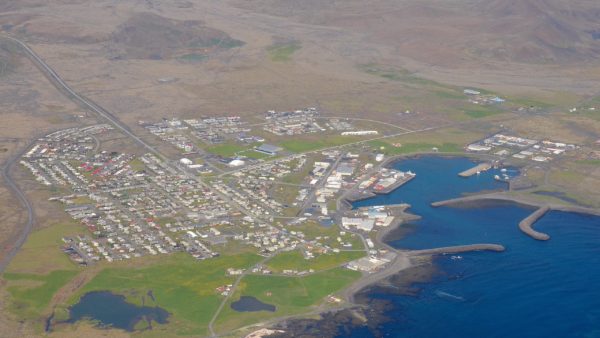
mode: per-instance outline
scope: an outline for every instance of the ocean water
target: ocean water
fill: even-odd
[[[392,319],[381,327],[378,335],[392,337],[600,337],[600,217],[561,212],[550,212],[536,223],[534,227],[551,235],[551,240],[544,242],[534,240],[518,231],[518,222],[533,210],[507,203],[481,205],[476,208],[431,208],[430,202],[459,196],[464,193],[505,188],[504,184],[493,179],[496,172],[492,171],[466,179],[456,174],[474,164],[469,159],[428,156],[404,160],[396,164],[396,168],[417,172],[417,178],[391,194],[356,203],[355,206],[374,205],[404,202],[412,204],[412,211],[424,217],[410,226],[411,231],[401,239],[391,242],[394,247],[417,249],[451,245],[482,243],[499,243],[508,249],[503,253],[479,252],[461,254],[462,259],[454,259],[449,255],[436,257],[435,264],[440,272],[430,282],[413,285],[421,290],[417,296],[397,295],[375,290],[368,296],[389,301],[393,306],[384,314]],[[373,333],[364,328],[353,332],[349,337],[374,337]]]

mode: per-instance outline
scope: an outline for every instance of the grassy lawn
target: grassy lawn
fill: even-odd
[[[576,163],[579,164],[584,165],[599,166],[600,164],[600,159],[590,159],[586,160],[577,160]]]
[[[336,135],[321,135],[318,137],[312,137],[304,139],[286,140],[279,143],[280,146],[291,152],[298,153],[302,153],[317,150],[334,146],[342,145],[358,141],[366,138],[346,136]]]
[[[133,267],[117,267],[104,269],[70,299],[69,303],[75,303],[80,296],[89,291],[102,290],[108,290],[125,295],[131,303],[141,304],[141,296],[152,290],[156,300],[155,304],[171,313],[169,324],[158,326],[153,328],[154,333],[197,335],[206,335],[208,323],[223,298],[214,290],[219,286],[226,284],[232,284],[235,278],[226,275],[227,268],[247,268],[259,261],[260,257],[253,254],[247,254],[232,256],[223,256],[202,261],[198,261],[186,254],[181,253],[162,258],[155,264],[139,268]]]
[[[249,150],[242,151],[237,154],[239,155],[254,159],[260,159],[273,158],[277,156],[271,156],[271,155],[256,151],[257,150],[251,149],[247,149]]]
[[[576,185],[580,183],[584,180],[585,176],[583,173],[578,172],[571,170],[554,170],[550,172],[549,179],[551,183],[561,185]]]
[[[268,47],[267,51],[271,60],[277,62],[283,62],[291,60],[293,54],[302,47],[301,43],[296,41],[283,44],[275,44]]]
[[[63,236],[88,233],[86,229],[78,225],[72,224],[56,224],[43,229],[32,232],[21,249],[11,262],[6,271],[13,273],[23,273],[46,274],[51,271],[58,270],[73,270],[77,269],[76,265],[61,251],[62,240]]]
[[[287,269],[302,271],[306,271],[310,269],[317,271],[325,270],[340,266],[341,265],[348,262],[365,256],[365,252],[353,251],[344,251],[337,253],[319,255],[312,259],[306,260],[298,250],[285,252],[278,255],[269,261],[267,265],[273,272],[280,272]]]
[[[473,118],[482,118],[499,114],[503,112],[502,109],[498,106],[490,105],[486,105],[488,106],[483,106],[471,107],[464,110],[464,112],[468,117]]]
[[[10,308],[19,318],[37,319],[45,309],[56,292],[77,274],[78,270],[56,270],[46,275],[18,273],[6,273],[2,276],[8,283],[7,289],[11,296]]]
[[[439,143],[441,144],[433,143],[420,142],[412,143],[402,143],[402,147],[396,147],[391,144],[384,141],[372,141],[368,143],[379,151],[388,155],[397,155],[414,153],[421,152],[431,152],[434,147],[438,148],[438,152],[461,152],[462,150],[461,145],[454,143]],[[383,151],[380,147],[384,147]]]
[[[359,237],[347,232],[343,235],[340,235],[340,229],[334,225],[327,227],[321,225],[314,221],[308,221],[298,225],[294,225],[287,228],[290,231],[302,232],[307,240],[312,240],[317,237],[321,237],[321,242],[326,245],[328,245],[333,248],[338,248],[342,249],[340,244],[336,241],[337,237],[341,237],[342,241],[349,242],[353,245],[352,249],[363,249]]]
[[[23,246],[0,277],[7,283],[3,287],[8,293],[9,297],[5,301],[6,307],[19,318],[41,323],[42,316],[46,314],[47,307],[57,291],[63,287],[81,271],[61,250],[62,236],[86,233],[86,229],[74,224],[56,224],[46,228],[32,232]]]
[[[146,168],[145,165],[140,159],[136,158],[129,162],[130,167],[131,165],[132,170],[139,171],[143,170]]]
[[[294,314],[298,314],[309,311],[321,303],[326,296],[338,292],[360,277],[360,273],[342,268],[332,269],[304,277],[287,277],[250,275],[245,277],[241,282],[238,289],[221,313],[217,320],[216,327],[218,332],[225,332],[251,324],[272,318]],[[230,308],[230,303],[239,300],[240,296],[252,296],[263,302],[277,306],[275,312],[260,311],[256,312],[237,312]]]
[[[316,160],[314,157],[308,156],[306,162],[302,168],[297,172],[289,174],[282,178],[283,182],[295,184],[302,184],[306,179],[313,167]]]
[[[205,150],[216,155],[224,157],[230,157],[234,156],[238,153],[249,149],[249,147],[240,145],[235,143],[225,143],[209,146]]]

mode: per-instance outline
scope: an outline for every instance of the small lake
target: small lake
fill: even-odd
[[[165,324],[169,315],[167,311],[159,307],[139,306],[126,302],[125,297],[121,295],[114,294],[108,291],[95,291],[84,294],[78,303],[72,306],[69,311],[70,317],[66,323],[73,323],[82,320],[88,319],[97,322],[102,327],[112,327],[122,329],[128,331],[134,331],[136,325],[143,320],[147,322],[150,327],[153,321],[161,324]]]
[[[266,311],[273,312],[277,309],[274,305],[265,303],[261,301],[254,297],[248,296],[243,296],[237,301],[232,303],[231,306],[232,309],[238,312],[249,312]]]

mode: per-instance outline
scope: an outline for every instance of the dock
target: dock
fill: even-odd
[[[416,175],[414,174],[410,174],[406,173],[404,177],[399,179],[395,182],[390,185],[385,187],[381,189],[378,189],[375,187],[370,190],[375,194],[382,195],[388,194],[392,192],[410,181],[416,177]]]
[[[492,168],[492,164],[488,163],[481,163],[476,166],[460,173],[458,175],[462,177],[469,177],[479,173],[483,171],[486,171]]]

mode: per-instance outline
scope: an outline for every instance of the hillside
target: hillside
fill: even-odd
[[[113,58],[146,59],[162,59],[170,57],[184,50],[193,50],[206,55],[225,49],[242,45],[244,43],[234,39],[222,31],[205,26],[202,22],[195,20],[189,20],[185,21],[169,19],[155,14],[147,13],[140,13],[134,15],[118,27],[107,43],[109,54]]]

